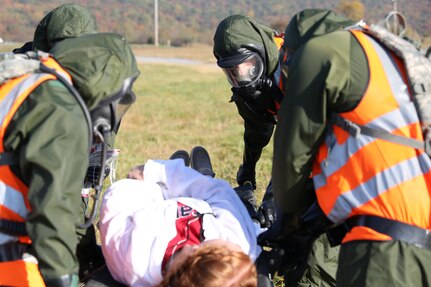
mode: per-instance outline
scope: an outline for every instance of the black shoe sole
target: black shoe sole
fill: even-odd
[[[182,159],[184,162],[185,166],[190,166],[190,157],[188,152],[184,150],[178,150],[172,154],[169,159],[171,160],[174,159]]]

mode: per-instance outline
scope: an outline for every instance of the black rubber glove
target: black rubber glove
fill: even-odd
[[[261,222],[261,227],[266,228],[268,228],[273,225],[277,218],[277,214],[275,202],[273,198],[271,198],[262,202],[258,212],[260,212],[263,219]]]
[[[307,230],[299,229],[299,216],[294,214],[283,214],[278,209],[278,217],[274,224],[270,226],[268,230],[259,235],[258,240],[259,245],[264,246],[270,246],[274,250],[280,254],[274,258],[281,257],[278,266],[274,266],[277,272],[282,275],[285,279],[286,286],[297,286],[298,280],[303,276],[304,272],[308,266],[308,257],[311,251],[313,243],[316,237],[308,233]]]
[[[243,186],[246,182],[250,182],[254,191],[256,188],[256,179],[255,170],[247,167],[243,164],[239,167],[237,174],[237,182],[239,186]]]
[[[276,209],[277,217],[275,221],[268,229],[268,230],[262,233],[258,237],[258,241],[259,245],[264,246],[275,246],[280,244],[288,238],[291,234],[291,233],[299,228],[300,217],[296,214],[292,214],[282,213],[280,209]]]
[[[262,220],[263,220],[262,215],[259,211],[259,210],[253,190],[253,186],[250,182],[246,182],[246,184],[241,186],[235,187],[234,189],[240,198],[247,210],[251,218],[259,222],[260,224]]]
[[[62,276],[54,278],[44,279],[46,286],[47,287],[76,287],[78,284],[78,275],[76,274],[66,274]]]
[[[261,227],[266,228],[270,227],[276,220],[277,216],[277,212],[272,188],[272,180],[270,180],[262,200],[261,206],[259,207],[259,211],[262,215],[263,220],[261,223]]]

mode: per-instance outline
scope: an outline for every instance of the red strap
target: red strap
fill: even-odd
[[[176,226],[177,234],[169,243],[166,250],[162,263],[162,270],[165,270],[167,264],[172,256],[186,245],[196,245],[203,241],[202,226],[202,215],[198,212],[192,208],[177,201],[177,213]]]

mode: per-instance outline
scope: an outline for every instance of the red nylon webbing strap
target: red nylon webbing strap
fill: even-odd
[[[202,214],[201,214],[192,208],[177,201],[177,218],[175,223],[176,225],[177,234],[169,243],[166,250],[162,263],[162,270],[165,270],[167,264],[173,255],[180,250],[186,245],[196,245],[203,241],[202,228]]]

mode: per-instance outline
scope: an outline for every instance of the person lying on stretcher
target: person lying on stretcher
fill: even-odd
[[[253,222],[241,200],[228,182],[215,178],[208,152],[202,147],[194,147],[190,155],[185,151],[177,151],[171,156],[171,160],[148,160],[144,165],[133,168],[128,174],[128,178],[115,182],[106,192],[101,206],[99,226],[103,251],[107,266],[114,279],[129,286],[208,286],[208,281],[213,286],[257,286],[256,268],[254,262],[261,252],[261,248],[257,243],[257,235],[262,231],[257,223]]]

